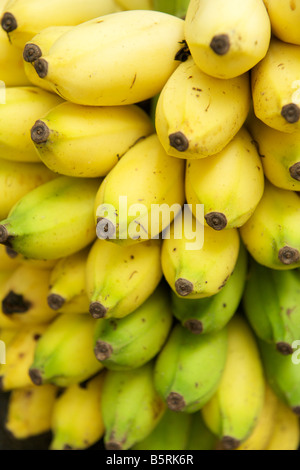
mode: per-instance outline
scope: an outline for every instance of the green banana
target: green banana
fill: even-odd
[[[251,259],[250,268],[243,295],[243,303],[244,311],[256,335],[261,339],[269,343],[276,345],[277,350],[283,354],[292,354],[293,350],[292,343],[300,338],[300,278],[295,270],[288,270],[284,271],[271,269],[263,266]]]
[[[194,335],[179,324],[174,326],[166,343],[156,359],[154,373],[154,382],[156,389],[167,405],[170,410],[184,412],[193,413],[199,410],[206,404],[216,391],[222,376],[225,367],[227,354],[227,326],[218,332],[205,335]]]
[[[247,251],[241,242],[239,254],[235,267],[225,286],[216,294],[209,297],[197,299],[190,299],[180,297],[172,291],[171,293],[172,311],[177,320],[186,328],[195,334],[203,334],[212,333],[221,329],[227,324],[236,312],[243,295],[247,273],[247,264],[248,258]]]
[[[204,450],[216,450],[218,442],[218,438],[214,435],[206,425],[202,415],[201,410],[191,415],[192,421],[190,429],[190,433],[188,437],[188,441],[187,445],[185,449],[193,451]]]
[[[89,314],[79,314],[73,315],[65,314],[61,314],[50,323],[43,335],[37,343],[33,360],[29,369],[29,375],[32,382],[37,385],[41,385],[45,383],[51,383],[63,387],[86,380],[103,369],[102,365],[96,358],[93,351],[93,337],[95,326],[95,322]]]
[[[93,213],[95,197],[99,186],[99,180],[95,179],[91,180],[60,176],[49,182],[45,183],[26,194],[12,209],[7,218],[0,222],[0,243],[4,244],[26,257],[36,259],[58,259],[74,253],[90,244],[96,237],[95,225]]]
[[[173,317],[169,299],[168,291],[165,286],[160,285],[148,299],[139,307],[135,311],[123,318],[104,319],[96,320],[97,324],[95,329],[94,340],[94,351],[97,358],[107,369],[118,370],[125,370],[140,367],[154,358],[163,346],[167,338],[172,325]]]
[[[104,442],[106,450],[126,450],[144,439],[152,432],[159,422],[163,415],[166,409],[164,402],[159,396],[154,386],[153,375],[153,363],[152,361],[139,368],[128,371],[106,371],[103,387],[101,404],[105,429]]]

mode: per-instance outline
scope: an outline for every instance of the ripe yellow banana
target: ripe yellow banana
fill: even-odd
[[[16,252],[8,246],[0,245],[0,251],[2,251],[2,257],[0,253],[0,267],[1,265],[1,260],[5,258],[4,267],[6,264],[13,265],[10,263],[15,263],[15,266],[18,266],[22,264],[28,265],[35,268],[44,269],[48,270],[49,269],[53,269],[58,260],[46,260],[40,259],[42,260],[28,258]]]
[[[283,450],[288,451],[294,451],[298,450],[300,442],[300,436],[299,417],[294,414],[286,405],[285,403],[279,400],[277,406],[275,420],[273,427],[273,431],[270,439],[267,445],[264,450],[277,451]]]
[[[300,199],[296,192],[279,188],[265,180],[265,186],[264,193],[255,211],[248,221],[239,229],[240,234],[243,241],[251,255],[258,263],[263,265],[272,269],[292,269],[300,266],[300,239],[299,235],[300,217]]]
[[[68,102],[64,102],[54,108],[35,122],[31,130],[31,137],[42,162],[53,171],[62,175],[78,177],[97,177],[106,176],[122,157],[138,140],[154,133],[154,127],[147,113],[136,105],[108,107],[99,107],[83,106]]]
[[[89,311],[94,318],[122,318],[134,311],[149,297],[158,285],[162,277],[161,260],[161,240],[150,240],[130,246],[121,246],[106,240],[97,239],[94,243],[89,253],[86,266],[86,290],[90,303]]]
[[[240,243],[239,233],[237,229],[232,229],[217,231],[208,226],[202,226],[204,240],[203,245],[198,247],[197,241],[194,249],[191,240],[191,236],[187,222],[184,218],[182,222],[183,228],[183,232],[181,238],[177,235],[175,226],[173,222],[170,231],[170,235],[163,240],[161,258],[163,274],[171,288],[178,296],[190,299],[198,299],[208,297],[218,293],[225,285],[235,267],[238,258]],[[197,233],[197,221],[193,215],[192,222],[196,228],[192,229]],[[192,245],[190,249],[188,245]]]
[[[12,161],[0,159],[0,185],[2,193],[0,204],[0,220],[6,218],[14,205],[26,194],[36,187],[53,179],[57,176],[42,163],[33,163]]]
[[[300,129],[300,82],[299,78],[300,68],[300,46],[286,43],[273,36],[266,56],[251,70],[251,80],[253,104],[255,115],[267,125],[279,131],[290,133]]]
[[[104,372],[100,372],[90,379],[82,383],[73,384],[65,388],[55,401],[51,419],[51,425],[52,437],[49,450],[83,450],[87,449],[101,439],[104,433],[104,427],[101,406],[101,401],[104,378]]]
[[[265,396],[265,381],[263,368],[255,337],[246,321],[237,313],[231,320],[227,326],[228,330],[228,347],[227,360],[223,374],[217,391],[211,399],[202,409],[202,413],[205,423],[209,428],[221,441],[222,446],[226,449],[235,449],[244,441],[248,438],[255,428],[263,407]]]
[[[33,259],[59,259],[70,255],[88,246],[96,237],[94,217],[94,202],[100,183],[98,179],[86,179],[61,176],[43,184],[26,194],[12,209],[8,217],[0,222],[0,243],[4,244],[26,257]]]
[[[128,245],[158,237],[163,230],[168,227],[176,215],[180,212],[185,200],[184,183],[185,161],[169,156],[164,150],[155,132],[137,143],[130,149],[126,153],[104,179],[99,188],[95,202],[95,219],[97,223],[97,233],[99,238],[108,239],[115,243]]]
[[[10,276],[10,272],[17,268],[21,263],[20,257],[18,256],[14,257],[10,257],[7,253],[7,249],[4,245],[0,245],[0,269],[1,273],[4,272],[9,274]]]
[[[45,114],[48,110],[62,102],[61,97],[35,86],[27,86],[25,87],[10,87],[5,90],[5,103],[0,105],[0,146],[1,158],[23,162],[41,162],[39,156],[31,139],[30,131],[32,126],[37,119],[41,115]]]
[[[13,389],[10,395],[8,405],[7,415],[5,423],[5,427],[15,439],[25,439],[51,431],[51,425],[52,415],[57,394],[59,390],[55,385],[50,384],[46,384],[40,387],[33,385],[25,387]]]
[[[247,130],[243,127],[223,150],[217,154],[203,159],[192,160],[187,163],[185,184],[186,200],[191,206],[193,212],[196,217],[196,204],[204,204],[204,213],[205,223],[216,230],[238,228],[250,218],[262,197],[264,189],[264,175],[261,160],[251,136]]]
[[[190,0],[185,19],[185,39],[195,62],[200,69],[207,74],[222,79],[230,79],[238,76],[248,71],[258,63],[267,53],[271,35],[271,26],[269,17],[262,0],[207,0]]]
[[[238,77],[226,80],[215,78],[207,75],[199,69],[191,56],[186,61],[182,62],[173,73],[162,89],[157,102],[155,117],[156,132],[166,152],[175,157],[186,159],[194,159],[203,158],[220,152],[232,139],[242,126],[247,116],[250,105],[250,90],[248,73]]]
[[[292,133],[288,133],[279,131],[270,127],[257,118],[253,112],[250,112],[246,124],[257,145],[263,167],[264,175],[273,185],[286,190],[300,191],[300,130],[297,130]]]
[[[37,385],[41,385],[45,383],[51,383],[61,387],[65,387],[75,383],[79,383],[88,379],[103,369],[102,364],[96,359],[93,349],[93,340],[95,325],[94,319],[88,314],[79,314],[75,315],[61,314],[51,322],[38,342],[36,346],[34,357],[30,365],[29,371],[29,375],[32,382]]]
[[[299,29],[300,15],[300,4],[299,0],[293,0],[289,2],[283,2],[280,0],[263,0],[268,12],[269,17],[271,22],[272,31],[275,36],[281,40],[285,42],[300,45],[300,33]]]
[[[89,302],[86,291],[86,264],[90,246],[88,246],[82,250],[59,260],[51,272],[49,280],[49,285],[47,297],[47,301],[50,308],[61,313],[69,312],[76,313],[85,313],[89,311]]]
[[[41,3],[37,0],[10,0],[6,2],[1,21],[2,29],[8,34],[10,42],[21,48],[34,36],[43,29],[50,26],[68,25],[73,26],[98,16],[112,13],[118,9],[114,0],[48,0]]]
[[[39,77],[48,81],[56,92],[66,100],[82,105],[103,106],[125,105],[144,101],[156,95],[179,64],[175,58],[176,54],[181,47],[180,43],[184,37],[184,21],[172,15],[152,10],[127,10],[104,16],[99,16],[75,26],[56,40],[48,53],[35,61],[34,66]]]

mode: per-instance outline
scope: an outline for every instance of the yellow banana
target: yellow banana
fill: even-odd
[[[104,372],[100,372],[94,377],[82,383],[73,384],[65,388],[55,401],[51,419],[51,425],[52,437],[49,450],[83,450],[87,449],[101,439],[104,434],[104,425],[102,416],[101,403],[102,392],[104,380]]]
[[[223,374],[217,391],[211,399],[202,409],[202,415],[206,424],[213,433],[220,438],[222,446],[226,449],[235,449],[250,436],[254,429],[262,412],[265,396],[265,382],[264,373],[255,337],[246,321],[237,313],[227,325],[228,331],[228,347],[227,360]]]
[[[50,323],[43,335],[37,343],[34,356],[29,369],[29,375],[32,382],[37,385],[41,385],[45,383],[51,383],[61,387],[65,387],[75,383],[79,383],[88,379],[103,369],[103,365],[96,359],[93,349],[93,343],[94,331],[96,323],[92,317],[88,314],[79,314],[75,315],[61,314]]]
[[[89,311],[94,318],[121,318],[129,314],[138,308],[152,293],[158,285],[162,277],[161,258],[161,244],[160,240],[150,240],[130,246],[120,246],[106,240],[97,239],[94,243],[89,253],[86,266],[86,291],[90,302]]]
[[[51,272],[49,280],[49,285],[47,299],[49,307],[53,310],[58,311],[61,313],[68,311],[75,313],[84,313],[89,311],[89,302],[86,291],[86,264],[90,246],[89,246],[69,256],[59,260]]]
[[[158,237],[163,230],[168,227],[174,218],[180,211],[185,199],[184,188],[185,161],[170,156],[165,152],[155,132],[137,143],[130,149],[126,153],[104,179],[99,188],[95,202],[95,217],[97,224],[97,234],[99,238],[108,239],[115,243],[128,245]]]
[[[23,49],[24,44],[44,28],[51,26],[67,25],[74,26],[95,17],[112,13],[118,9],[116,3],[112,0],[51,0],[41,3],[37,0],[10,0],[6,2],[3,14],[1,20],[2,29],[8,34],[10,42]]]
[[[6,218],[14,205],[26,194],[36,187],[53,179],[57,176],[42,163],[33,163],[12,161],[0,159],[0,184],[2,195],[0,202],[0,220]]]
[[[283,41],[289,43],[300,45],[300,33],[299,28],[300,16],[300,12],[299,10],[300,4],[299,0],[293,0],[289,2],[283,2],[280,0],[264,0],[264,3],[267,9],[271,24],[273,34],[278,38]]]
[[[257,145],[263,167],[263,171],[265,176],[273,185],[286,190],[300,191],[300,130],[290,133],[282,132],[272,128],[260,121],[252,111],[248,116],[246,124]]]
[[[156,95],[179,64],[174,58],[180,47],[180,43],[184,36],[184,21],[172,15],[152,10],[127,10],[104,16],[99,16],[75,26],[69,31],[63,34],[53,45],[48,53],[35,61],[34,65],[39,77],[48,81],[56,92],[66,100],[82,105],[103,106],[125,105],[144,101]]]
[[[43,184],[26,194],[12,209],[8,217],[0,222],[0,243],[5,244],[14,251],[32,259],[47,260],[59,259],[70,255],[88,246],[96,237],[94,217],[94,202],[100,183],[98,179],[87,179],[62,176]]]
[[[4,326],[0,325],[0,355],[1,353],[0,360],[0,375],[2,370],[4,370],[6,363],[6,352],[8,345],[14,338],[19,331],[19,327],[15,325],[11,326]]]
[[[10,391],[15,389],[32,385],[32,382],[29,375],[29,369],[34,357],[36,347],[38,341],[47,329],[48,325],[45,324],[41,325],[25,325],[17,329],[16,333],[6,346],[6,362],[1,369],[0,374],[0,390],[5,391]]]
[[[0,271],[8,273],[10,276],[10,272],[17,268],[21,263],[20,258],[19,256],[14,256],[12,257],[8,255],[6,247],[4,245],[0,245]]]
[[[300,266],[300,240],[299,236],[300,216],[300,199],[296,192],[279,188],[273,185],[266,180],[265,185],[264,194],[252,216],[239,230],[242,239],[246,247],[252,256],[258,263],[263,265],[272,269],[292,269]]]
[[[266,55],[251,71],[251,80],[253,104],[255,115],[267,125],[279,131],[290,133],[300,129],[300,82],[299,78],[300,68],[300,46],[286,43],[273,37]]]
[[[51,431],[51,425],[52,415],[57,394],[60,389],[52,384],[47,384],[40,387],[33,385],[25,387],[13,389],[10,395],[8,405],[7,415],[5,423],[5,427],[15,439],[25,439]]]
[[[197,299],[211,296],[219,292],[225,285],[235,267],[239,253],[240,241],[239,235],[237,229],[232,229],[217,231],[208,226],[203,226],[201,231],[204,238],[202,246],[198,246],[197,240],[191,244],[190,224],[196,225],[194,232],[198,231],[196,218],[193,216],[189,225],[184,218],[182,222],[183,228],[183,233],[181,237],[177,235],[175,226],[173,222],[170,231],[170,236],[163,240],[161,257],[163,274],[168,283],[174,292],[181,297]]]
[[[181,63],[171,76],[160,93],[157,103],[155,117],[156,132],[166,152],[175,157],[186,159],[194,159],[203,158],[220,152],[231,140],[242,126],[247,116],[250,105],[250,91],[248,74],[244,74],[236,78],[225,80],[215,78],[207,75],[199,69],[191,56],[186,61]]]
[[[23,162],[41,162],[39,156],[31,139],[30,129],[39,116],[45,114],[48,110],[62,102],[61,98],[54,94],[35,86],[27,86],[25,87],[14,87],[6,88],[5,93],[5,104],[0,104],[0,146],[1,158]]]
[[[269,441],[264,450],[268,450],[272,451],[279,450],[288,450],[286,451],[298,450],[300,442],[300,436],[299,417],[294,414],[286,405],[283,401],[278,400],[277,408],[276,411],[275,422],[273,426],[273,431]]]
[[[136,105],[108,107],[99,107],[83,106],[68,102],[64,102],[54,108],[35,123],[31,130],[32,140],[34,144],[42,162],[53,171],[60,174],[77,177],[96,177],[105,176],[131,147],[140,139],[154,133],[154,127],[146,112]]]
[[[261,160],[251,136],[247,130],[243,127],[225,148],[219,154],[202,159],[192,160],[187,163],[185,184],[186,200],[191,206],[193,212],[196,217],[196,204],[204,204],[204,213],[205,223],[216,230],[238,228],[250,218],[262,197],[264,189],[264,175]]]
[[[271,35],[271,26],[269,17],[262,0],[216,0],[190,0],[185,19],[185,39],[195,62],[200,69],[207,74],[222,79],[230,79],[238,76],[248,71],[258,63],[267,53]]]

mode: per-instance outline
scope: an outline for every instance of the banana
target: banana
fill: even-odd
[[[277,407],[275,421],[272,434],[270,439],[267,445],[264,450],[268,450],[272,451],[277,450],[281,450],[294,451],[298,450],[300,441],[300,434],[299,419],[286,405],[286,404],[279,400]]]
[[[204,213],[205,223],[216,230],[230,229],[240,227],[248,220],[255,210],[264,192],[264,174],[261,160],[252,137],[247,130],[243,127],[223,150],[217,154],[203,159],[192,160],[187,163],[185,185],[186,201],[191,205],[193,213],[196,217],[196,204],[204,204]]]
[[[37,162],[42,163],[31,139],[30,129],[39,116],[44,114],[53,107],[62,102],[62,100],[58,95],[54,94],[35,86],[21,86],[19,87],[10,87],[5,89],[5,103],[0,105],[0,151],[2,159],[24,162]]]
[[[89,311],[94,318],[122,318],[136,310],[153,292],[158,285],[162,278],[161,260],[161,244],[160,240],[151,240],[131,246],[119,246],[109,241],[97,239],[94,243],[88,256],[86,267],[86,291],[90,302]]]
[[[165,345],[159,353],[155,362],[154,375],[154,380],[155,388],[166,403],[169,409],[179,412],[190,413],[194,413],[200,410],[210,399],[216,391],[219,385],[225,366],[227,354],[227,326],[217,332],[205,335],[193,335],[187,329],[176,323]]]
[[[8,273],[8,275],[14,270],[21,264],[20,257],[18,256],[14,257],[10,257],[7,253],[6,247],[4,245],[0,245],[0,270],[1,274],[3,272]]]
[[[0,220],[6,218],[12,208],[22,197],[33,189],[55,178],[57,176],[42,163],[33,163],[12,161],[0,159],[0,184],[2,195],[0,202]]]
[[[102,372],[82,383],[73,384],[65,388],[55,401],[52,414],[51,421],[52,439],[48,450],[85,450],[100,440],[104,434],[104,427],[101,406],[101,399],[104,381],[104,373]]]
[[[49,51],[53,43],[65,32],[70,30],[73,26],[50,26],[43,29],[39,32],[26,43],[23,50],[23,67],[27,78],[31,84],[39,87],[53,93],[53,89],[51,85],[46,81],[40,78],[37,74],[34,67],[34,61],[38,59],[43,54],[48,54]]]
[[[266,342],[262,340],[258,339],[261,356],[267,380],[270,386],[281,401],[285,403],[297,416],[300,416],[300,370],[299,361],[296,354],[291,356],[282,354],[277,350],[275,345]]]
[[[200,299],[192,299],[180,297],[172,291],[171,294],[171,306],[173,314],[182,325],[194,334],[206,334],[215,332],[221,330],[230,320],[236,312],[241,301],[244,291],[246,281],[248,256],[245,247],[241,243],[237,262],[231,275],[223,288],[218,293],[208,297]]]
[[[201,410],[203,418],[208,428],[219,438],[224,449],[235,449],[250,436],[256,425],[263,408],[265,396],[265,380],[263,367],[258,348],[256,338],[248,324],[240,314],[236,314],[227,325],[228,333],[228,343],[227,362],[218,389],[212,398]]]
[[[101,405],[104,425],[105,429],[104,440],[104,445],[107,450],[128,450],[134,445],[143,440],[154,430],[163,416],[166,409],[164,402],[159,396],[154,387],[153,374],[153,369],[154,363],[150,361],[142,367],[128,371],[117,371],[107,370],[102,391],[102,398]]]
[[[189,3],[190,0],[174,0],[171,2],[168,0],[153,0],[153,9],[159,11],[160,11],[174,15],[179,17],[185,19],[186,13]]]
[[[39,32],[45,28],[51,26],[73,26],[89,20],[98,16],[112,13],[119,10],[114,0],[57,0],[45,1],[41,4],[38,0],[8,0],[5,5],[4,11],[1,18],[1,23],[2,29],[6,32],[11,43],[21,48],[33,37]]]
[[[245,122],[250,106],[251,99],[250,94],[249,75],[245,74],[235,78],[224,80],[209,76],[200,70],[190,55],[185,61],[180,64],[170,77],[162,89],[157,102],[155,117],[156,132],[166,152],[172,156],[185,159],[196,159],[208,157],[221,151],[233,138]]]
[[[192,421],[190,429],[190,433],[188,438],[188,442],[185,450],[195,451],[208,450],[212,451],[213,450],[217,450],[217,446],[218,442],[217,438],[208,428],[204,422],[202,415],[201,410],[191,415]]]
[[[286,43],[273,37],[266,55],[251,71],[251,83],[253,103],[254,110],[256,117],[270,127],[281,132],[292,133],[300,129],[300,100],[299,96],[300,85],[299,76],[300,46]]]
[[[89,302],[86,291],[86,264],[88,255],[91,247],[89,246],[69,256],[63,258],[59,260],[51,272],[49,280],[49,284],[47,296],[47,303],[51,309],[60,313],[64,313],[68,311],[75,313],[84,313],[89,311]]]
[[[15,325],[6,327],[1,325],[0,328],[0,355],[1,353],[0,360],[0,375],[2,370],[4,370],[6,363],[6,350],[8,346],[8,345],[14,338],[19,331],[20,329]]]
[[[47,305],[47,298],[48,288],[51,271],[32,267],[28,265],[21,265],[14,270],[2,287],[1,292],[1,306],[0,311],[10,319],[17,325],[41,324],[48,323],[58,314]]]
[[[140,139],[154,133],[154,127],[147,113],[137,105],[119,106],[111,107],[83,106],[68,102],[64,102],[54,108],[40,119],[36,121],[31,130],[32,140],[34,144],[42,162],[51,170],[62,175],[78,177],[97,177],[106,176],[128,150]]]
[[[127,105],[140,102],[149,99],[158,93],[179,64],[175,57],[180,47],[180,43],[184,37],[184,20],[162,12],[147,10],[127,10],[104,16],[99,16],[73,27],[71,31],[65,33],[55,41],[48,54],[42,56],[34,62],[34,67],[39,77],[44,79],[50,83],[55,91],[66,100],[82,105],[101,106]]]
[[[269,343],[276,345],[277,350],[283,354],[293,354],[293,342],[300,338],[300,278],[295,270],[277,270],[268,268],[257,263],[252,259],[243,295],[243,305],[245,314],[255,333],[259,338]]]
[[[4,425],[6,430],[16,439],[25,439],[51,431],[51,422],[54,406],[59,388],[51,384],[47,384],[39,387],[33,385],[12,390],[9,397],[7,415]]]
[[[34,356],[38,340],[40,339],[47,329],[48,325],[44,324],[42,325],[25,325],[16,329],[16,333],[6,346],[6,362],[1,369],[0,374],[0,390],[4,392],[19,388],[30,386],[32,383],[28,372]]]
[[[258,147],[265,177],[274,185],[282,189],[300,191],[300,130],[289,133],[278,131],[265,124],[260,120],[251,112],[248,116],[246,124]]]
[[[50,323],[43,335],[38,342],[36,347],[34,357],[30,365],[29,374],[31,381],[36,385],[42,385],[46,383],[50,383],[62,387],[66,387],[72,384],[81,382],[86,380],[103,369],[102,365],[96,358],[93,351],[93,338],[95,326],[95,322],[91,316],[87,314],[79,314],[75,315],[61,314]]]
[[[168,451],[173,450],[185,450],[186,448],[193,417],[191,414],[183,413],[177,413],[167,408],[160,421],[151,433],[143,440],[134,445],[131,450],[147,451],[154,450],[164,450]]]
[[[300,216],[300,199],[296,192],[279,188],[265,180],[265,186],[264,193],[255,211],[245,224],[238,229],[242,239],[247,249],[253,258],[259,263],[271,269],[287,270],[300,267],[300,240],[299,236]]]
[[[169,299],[168,291],[165,286],[160,285],[148,299],[139,307],[135,311],[123,318],[103,319],[96,320],[97,324],[95,328],[94,341],[94,350],[96,357],[107,369],[114,370],[131,370],[129,369],[140,367],[155,357],[161,350],[168,336],[172,326],[173,321],[173,317]]]
[[[141,241],[157,238],[162,231],[167,228],[174,219],[180,212],[185,200],[184,185],[185,161],[169,156],[164,150],[155,132],[137,143],[129,150],[125,154],[103,180],[96,195],[94,212],[97,225],[97,232],[98,238],[108,239],[117,244],[131,245]]]
[[[8,246],[0,245],[0,251],[2,251],[3,255],[0,254],[0,262],[4,259],[4,266],[8,265],[13,266],[25,265],[40,269],[53,269],[57,262],[55,259],[51,260],[47,260],[41,259],[42,260],[28,258],[16,252]],[[1,267],[1,262],[0,265]]]
[[[299,7],[300,5],[299,0],[293,0],[289,2],[285,2],[283,3],[279,0],[264,0],[265,5],[271,22],[272,31],[275,36],[281,40],[285,42],[293,44],[300,45],[300,36],[299,27],[300,18]]]
[[[182,224],[183,228],[181,238],[177,232],[177,225],[172,224],[169,236],[163,239],[161,256],[162,268],[164,276],[174,293],[181,297],[188,299],[199,299],[211,296],[218,293],[226,284],[235,267],[239,253],[240,243],[239,233],[237,229],[232,229],[217,231],[208,226],[201,226],[197,219],[192,215],[189,221],[184,217]],[[190,242],[193,236],[195,241]],[[185,214],[188,209],[184,209]]]
[[[25,257],[42,260],[59,259],[70,255],[88,246],[96,237],[94,217],[94,202],[100,183],[99,179],[82,179],[64,176],[60,176],[37,187],[20,199],[10,212],[8,217],[0,222],[0,242]]]
[[[211,76],[222,79],[229,79],[239,76],[253,68],[267,54],[271,36],[271,23],[266,9],[262,0],[246,0],[242,2],[238,0],[190,0],[185,19],[185,38],[193,58],[198,67],[205,73]]]

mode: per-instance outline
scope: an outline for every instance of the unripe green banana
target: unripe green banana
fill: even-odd
[[[206,334],[215,332],[221,330],[230,320],[236,312],[243,295],[247,273],[247,263],[248,259],[247,252],[243,244],[241,244],[238,258],[236,264],[232,273],[225,285],[217,294],[204,298],[196,299],[182,298],[172,291],[171,295],[172,311],[175,317],[180,321],[183,326],[195,334]]]
[[[269,17],[262,0],[206,0],[190,0],[185,20],[185,39],[192,55],[198,67],[207,74],[222,79],[228,79],[239,76],[253,68],[267,53],[271,35],[271,26]]]
[[[5,103],[0,105],[0,146],[1,158],[9,160],[24,162],[41,162],[39,156],[31,139],[30,129],[39,116],[43,115],[53,107],[62,102],[61,97],[35,86],[25,86],[23,87],[10,87],[5,89]]]
[[[89,245],[96,237],[94,217],[94,202],[100,182],[98,179],[85,179],[60,176],[49,182],[43,184],[31,191],[22,198],[18,202],[12,209],[7,218],[0,222],[0,242],[26,257],[34,259],[57,259],[65,257],[74,253]]]
[[[180,212],[185,199],[184,188],[185,161],[168,156],[155,133],[136,143],[125,154],[104,179],[97,194],[95,202],[95,219],[97,223],[97,233],[99,238],[106,238],[114,243],[128,245],[153,238],[157,238],[162,231],[167,228],[175,217]]]
[[[139,307],[135,311],[123,318],[103,319],[97,320],[94,337],[94,351],[97,358],[107,369],[118,370],[128,370],[134,368],[140,367],[151,360],[160,352],[166,340],[171,329],[173,318],[168,291],[165,285],[160,285],[148,299]]]
[[[284,355],[279,352],[274,344],[271,344],[259,339],[258,342],[264,369],[268,383],[280,400],[281,400],[298,416],[300,416],[300,364],[298,358],[299,354],[291,355]]]
[[[130,450],[164,450],[168,451],[173,450],[185,450],[190,433],[193,417],[191,414],[185,413],[177,413],[167,408],[160,421],[151,433],[143,440],[134,445]]]
[[[175,157],[186,159],[194,159],[203,158],[220,152],[231,140],[241,128],[247,116],[250,105],[250,90],[248,73],[238,77],[226,80],[215,78],[207,75],[199,69],[191,56],[186,61],[182,62],[174,72],[164,86],[159,96],[156,109],[155,123],[158,136],[166,152]]]
[[[277,350],[283,354],[292,354],[293,350],[292,343],[300,338],[300,277],[295,270],[276,270],[268,268],[259,264],[252,259],[243,296],[243,305],[245,313],[256,335],[261,339],[269,343],[276,345]]]
[[[157,9],[153,7],[153,0],[115,0],[116,4],[121,8],[125,10],[137,10],[135,9],[144,10],[142,9],[148,10]]]
[[[210,399],[216,391],[221,379],[225,366],[227,354],[227,326],[217,332],[205,335],[194,335],[179,324],[174,326],[166,343],[156,359],[154,373],[154,380],[155,388],[166,403],[169,409],[180,412],[193,413],[200,410]]]
[[[239,232],[244,243],[251,256],[259,263],[271,269],[287,270],[300,267],[300,239],[299,235],[300,217],[300,200],[299,196],[296,192],[279,188],[271,184],[269,181],[265,180],[265,186],[264,193],[255,211],[245,224],[239,228]]]
[[[45,383],[52,383],[61,387],[65,387],[86,380],[103,369],[102,365],[96,358],[93,351],[93,338],[95,326],[95,322],[89,314],[79,314],[75,315],[61,314],[50,323],[43,335],[38,342],[36,346],[34,357],[29,369],[29,375],[32,382],[37,385],[41,385]]]
[[[263,367],[255,337],[250,327],[243,317],[238,314],[236,314],[227,325],[228,333],[228,348],[226,365],[218,388],[215,394],[201,410],[204,420],[209,429],[219,438],[224,449],[235,449],[245,440],[249,437],[255,426],[263,407],[265,396],[265,381]]]
[[[197,412],[191,415],[192,419],[188,441],[186,448],[186,450],[196,451],[205,450],[216,450],[218,442],[217,438],[209,429],[206,425],[204,421],[200,410]]]
[[[31,130],[31,138],[43,163],[54,172],[64,175],[78,177],[97,177],[106,176],[128,150],[139,140],[153,133],[154,129],[149,116],[139,106],[135,105],[108,107],[96,107],[78,105],[68,102],[64,102],[50,110],[50,112],[42,116],[36,121]]]
[[[164,402],[159,396],[154,387],[153,374],[153,363],[152,361],[139,368],[128,371],[117,371],[107,370],[105,378],[103,388],[101,405],[105,430],[104,440],[104,444],[107,450],[126,450],[146,438],[154,429],[158,424],[166,409]]]
[[[179,63],[175,58],[176,54],[181,47],[180,43],[184,37],[184,21],[172,15],[152,10],[129,10],[102,16],[95,17],[91,20],[81,23],[62,35],[53,45],[48,53],[35,61],[34,65],[38,75],[52,85],[54,90],[66,100],[78,104],[96,106],[107,106],[126,105],[140,102],[155,96],[162,88]]]

